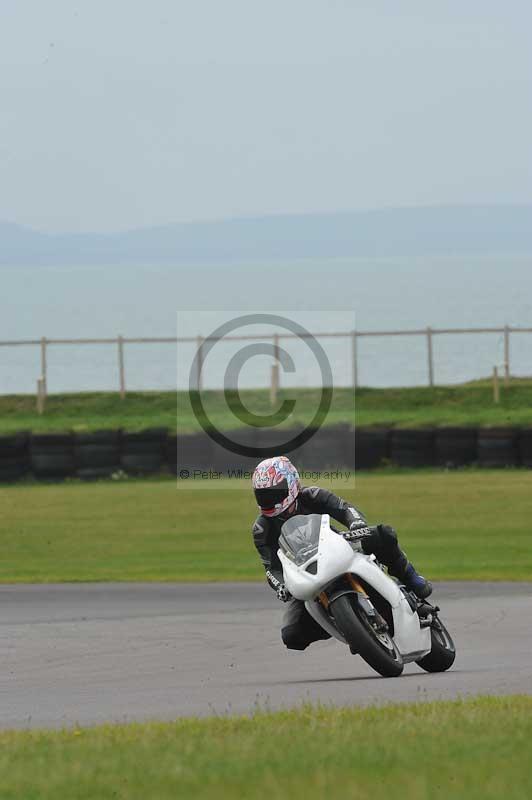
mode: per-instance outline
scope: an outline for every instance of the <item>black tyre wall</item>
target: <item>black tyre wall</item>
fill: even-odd
[[[188,470],[191,474],[196,470],[205,471],[212,468],[213,456],[212,457],[213,443],[206,433],[202,432],[201,433],[172,436],[168,438],[166,449],[166,459],[169,470],[174,474],[181,472],[181,470]]]
[[[167,470],[171,473],[175,475],[177,474],[177,436],[173,435],[168,435],[165,445],[165,459]]]
[[[76,434],[74,438],[74,454],[76,466],[76,476],[84,479],[105,478],[120,470],[121,431],[99,431],[88,434]]]
[[[484,467],[524,466],[532,467],[532,429],[494,428],[481,429],[444,427],[433,430],[418,430],[357,428],[354,435],[349,425],[339,425],[319,430],[311,440],[292,452],[286,453],[280,442],[294,437],[303,427],[287,430],[253,429],[226,434],[243,443],[267,448],[265,453],[250,457],[233,454],[216,445],[204,432],[188,435],[168,435],[166,430],[156,429],[134,434],[123,434],[119,431],[101,431],[88,434],[29,434],[24,432],[0,437],[0,482],[19,480],[30,471],[37,478],[63,478],[74,474],[81,478],[106,477],[120,469],[133,474],[151,474],[165,469],[175,474],[180,469],[207,471],[211,469],[223,470],[241,468],[251,471],[261,457],[278,454],[287,454],[300,469],[357,468],[361,469],[377,467],[389,459],[400,466],[417,467],[432,465],[457,466],[478,463]]]
[[[2,457],[0,460],[0,483],[17,481],[24,477],[29,472],[29,464],[27,458],[22,459],[16,457],[12,458]]]
[[[532,467],[532,428],[528,428],[520,430],[519,441],[519,456],[521,465],[527,467]]]
[[[517,466],[519,462],[518,435],[518,430],[511,428],[480,428],[478,438],[478,460],[479,466],[486,467],[494,467]]]
[[[165,461],[166,449],[166,429],[151,429],[138,433],[123,433],[122,440],[120,466],[127,473],[133,475],[152,474],[160,472]]]
[[[435,430],[435,461],[438,466],[454,467],[467,465],[475,463],[477,459],[477,448],[478,432],[476,428],[466,427],[462,428],[456,427],[442,427]]]
[[[390,429],[385,428],[379,429],[371,429],[357,428],[355,431],[355,459],[354,464],[357,469],[365,469],[374,468],[379,466],[386,462],[390,454]]]
[[[243,471],[248,472],[253,470],[259,460],[259,456],[248,456],[235,453],[218,443],[213,441],[211,449],[211,459],[212,469],[221,473],[225,477],[231,476],[236,477]],[[252,427],[247,427],[241,429],[223,432],[229,441],[237,445],[252,448],[256,448],[261,446],[260,439],[260,429]]]
[[[288,451],[284,445],[290,443],[290,440],[294,439],[305,429],[303,425],[296,425],[288,429],[264,428],[258,430],[258,444],[264,451],[260,458],[268,458],[280,454],[285,455],[297,465],[301,462],[301,454],[304,446],[295,448]],[[255,460],[259,461],[259,457]]]
[[[432,466],[435,462],[434,431],[431,429],[393,429],[391,436],[391,444],[390,453],[391,461],[398,466],[413,467]]]
[[[353,428],[346,424],[322,427],[316,431],[310,439],[297,450],[298,466],[305,470],[329,470],[344,469],[354,465],[354,435]],[[295,459],[295,455],[290,457]]]
[[[120,468],[120,446],[94,445],[84,445],[82,446],[75,446],[74,450],[77,468],[98,467]]]
[[[26,433],[19,433],[0,437],[0,482],[9,482],[19,480],[29,471],[29,435]]]
[[[45,479],[62,479],[73,475],[75,468],[73,438],[72,434],[38,434],[32,436],[30,440],[30,458],[31,470],[35,477]]]

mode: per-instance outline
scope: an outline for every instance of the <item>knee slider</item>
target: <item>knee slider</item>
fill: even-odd
[[[288,625],[281,629],[281,637],[283,642],[288,649],[303,650],[309,645],[309,642],[301,636],[301,631],[299,625]]]

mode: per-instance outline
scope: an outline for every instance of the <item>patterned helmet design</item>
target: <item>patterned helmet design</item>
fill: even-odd
[[[300,482],[299,475],[295,467],[286,456],[277,456],[261,461],[254,471],[252,478],[252,484],[257,502],[263,515],[270,517],[278,516],[288,509],[295,502],[300,490]]]

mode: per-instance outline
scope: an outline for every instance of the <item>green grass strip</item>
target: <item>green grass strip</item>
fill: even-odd
[[[264,580],[264,574],[251,538],[251,526],[257,512],[248,481],[190,481],[178,484],[171,480],[128,480],[93,484],[21,485],[0,489],[0,507],[2,511],[0,575],[1,582],[122,581],[231,581]],[[532,548],[530,544],[530,521],[532,517],[532,472],[521,470],[476,471],[466,470],[457,472],[427,471],[396,473],[367,473],[342,483],[320,482],[360,507],[372,523],[387,522],[397,529],[402,546],[424,574],[433,579],[492,580],[532,580]]]
[[[392,798],[411,800],[528,800],[532,795],[532,772],[530,768],[530,743],[532,739],[532,696],[509,696],[355,709],[307,708],[271,714],[259,712],[249,717],[183,719],[169,723],[136,724],[64,731],[6,732],[0,734],[1,800],[55,800],[60,797],[70,800],[130,800],[190,798],[201,800],[228,798],[287,800],[306,800],[310,797],[332,800],[388,800]]]
[[[501,387],[501,403],[494,404],[492,387],[489,381],[479,381],[456,386],[385,389],[359,388],[355,395],[351,389],[338,387],[334,390],[332,406],[325,424],[354,423],[360,426],[377,425],[419,426],[438,425],[532,425],[532,380],[514,380],[508,388]],[[44,416],[37,415],[35,397],[18,395],[0,397],[0,434],[26,429],[37,432],[84,431],[119,428],[135,431],[146,427],[164,427],[182,432],[192,432],[200,429],[186,392],[132,392],[122,401],[116,393],[98,392],[92,393],[49,395]],[[284,398],[296,399],[295,410],[282,427],[306,424],[314,417],[319,401],[320,389],[281,390],[278,400],[279,408]],[[202,394],[206,410],[214,425],[225,430],[235,429],[244,424],[228,410],[223,391],[209,391]],[[252,415],[272,415],[268,390],[257,389],[241,391],[242,401]]]

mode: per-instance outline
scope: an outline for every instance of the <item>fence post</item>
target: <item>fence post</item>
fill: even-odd
[[[510,378],[510,333],[509,326],[505,324],[504,333],[504,370],[505,386],[508,387]]]
[[[358,385],[358,369],[357,346],[357,334],[354,329],[351,334],[352,350],[352,359],[353,381],[353,389],[356,390]]]
[[[44,413],[45,403],[45,387],[44,380],[42,377],[37,380],[37,411],[40,416]]]
[[[126,393],[125,376],[124,347],[123,336],[119,335],[117,340],[118,344],[119,377],[120,397],[122,400],[125,399]]]
[[[494,403],[499,403],[500,399],[499,379],[497,366],[493,366],[493,395]]]
[[[198,358],[197,363],[197,392],[201,391],[202,372],[203,362],[203,339],[201,335],[197,335],[197,354]]]
[[[273,338],[274,354],[274,362],[271,367],[270,386],[270,403],[272,407],[277,405],[277,397],[279,386],[279,339],[278,334],[274,334]]]
[[[426,334],[427,336],[427,348],[428,366],[429,386],[433,388],[434,382],[433,352],[432,341],[432,329],[428,325]]]
[[[46,337],[41,337],[41,379],[43,383],[43,387],[42,390],[45,398],[47,394],[47,341]]]

